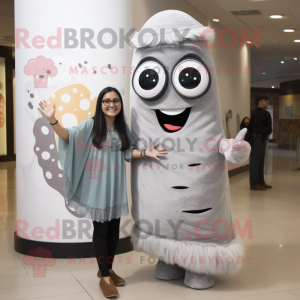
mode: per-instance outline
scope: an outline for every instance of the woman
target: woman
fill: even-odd
[[[250,123],[250,118],[248,117],[244,117],[241,123],[240,124],[240,130],[245,129],[243,128],[247,128],[247,132],[244,138],[244,140],[250,143],[251,145],[251,140]]]
[[[55,103],[52,108],[48,106],[45,100],[40,102],[38,110],[48,118],[59,138],[59,158],[64,171],[65,191],[67,202],[70,207],[93,221],[94,230],[93,235],[93,242],[99,268],[97,275],[100,279],[100,287],[105,297],[111,297],[119,295],[115,285],[122,285],[126,282],[111,269],[119,237],[120,218],[128,214],[128,205],[126,185],[126,169],[125,160],[130,163],[133,158],[142,158],[151,157],[161,161],[158,157],[167,154],[166,149],[155,149],[158,143],[148,149],[138,150],[127,124],[124,119],[124,114],[122,97],[117,89],[108,86],[99,93],[94,117],[86,119],[76,126],[69,128],[62,128],[55,117]]]

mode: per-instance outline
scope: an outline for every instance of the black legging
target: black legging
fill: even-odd
[[[109,221],[105,221],[104,223],[93,221],[94,228],[93,237],[93,243],[98,264],[102,276],[109,276],[109,269],[112,269],[112,265],[114,258],[119,238],[120,218],[116,219],[113,219]]]

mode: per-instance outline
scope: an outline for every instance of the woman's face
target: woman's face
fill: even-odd
[[[120,112],[121,108],[121,100],[118,95],[118,94],[113,91],[105,94],[102,99],[102,109],[104,114],[109,117],[114,117]],[[116,103],[114,104],[110,102],[107,101],[109,100],[114,101],[114,99]],[[103,102],[104,100],[104,104]],[[105,103],[106,102],[108,103]]]

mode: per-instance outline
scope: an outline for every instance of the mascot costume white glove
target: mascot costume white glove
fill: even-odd
[[[142,159],[135,159],[132,164],[132,215],[135,222],[131,237],[135,251],[142,251],[159,259],[155,269],[155,277],[164,280],[171,280],[183,277],[186,286],[196,289],[206,289],[214,285],[214,275],[235,274],[242,264],[237,260],[243,258],[243,247],[241,239],[233,227],[227,165],[225,159],[238,164],[245,162],[249,156],[251,146],[242,139],[247,130],[240,131],[236,139],[224,139],[217,83],[214,64],[210,51],[205,41],[211,34],[208,29],[187,14],[177,10],[168,10],[156,14],[147,21],[140,32],[135,34],[131,40],[134,51],[132,65],[135,69],[131,79],[130,101],[131,105],[131,131],[140,150],[158,143],[169,152],[160,162],[153,158],[147,159],[147,163]]]

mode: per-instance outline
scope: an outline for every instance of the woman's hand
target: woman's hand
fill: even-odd
[[[54,116],[55,114],[55,104],[53,104],[53,108],[49,107],[48,106],[45,100],[39,102],[40,108],[37,108],[40,112],[48,118],[52,126],[56,134],[62,139],[69,143],[69,133],[66,129],[61,127],[61,126],[57,121]]]
[[[148,157],[152,157],[158,160],[158,161],[162,161],[156,156],[166,156],[164,155],[168,153],[166,150],[165,152],[166,148],[162,149],[155,149],[156,146],[157,148],[158,143],[157,143],[148,149],[146,149],[145,154]]]
[[[40,108],[37,108],[40,112],[44,114],[50,121],[54,119],[55,111],[55,104],[53,104],[53,108],[49,107],[48,106],[45,100],[44,99],[42,103],[42,101],[39,102]]]

